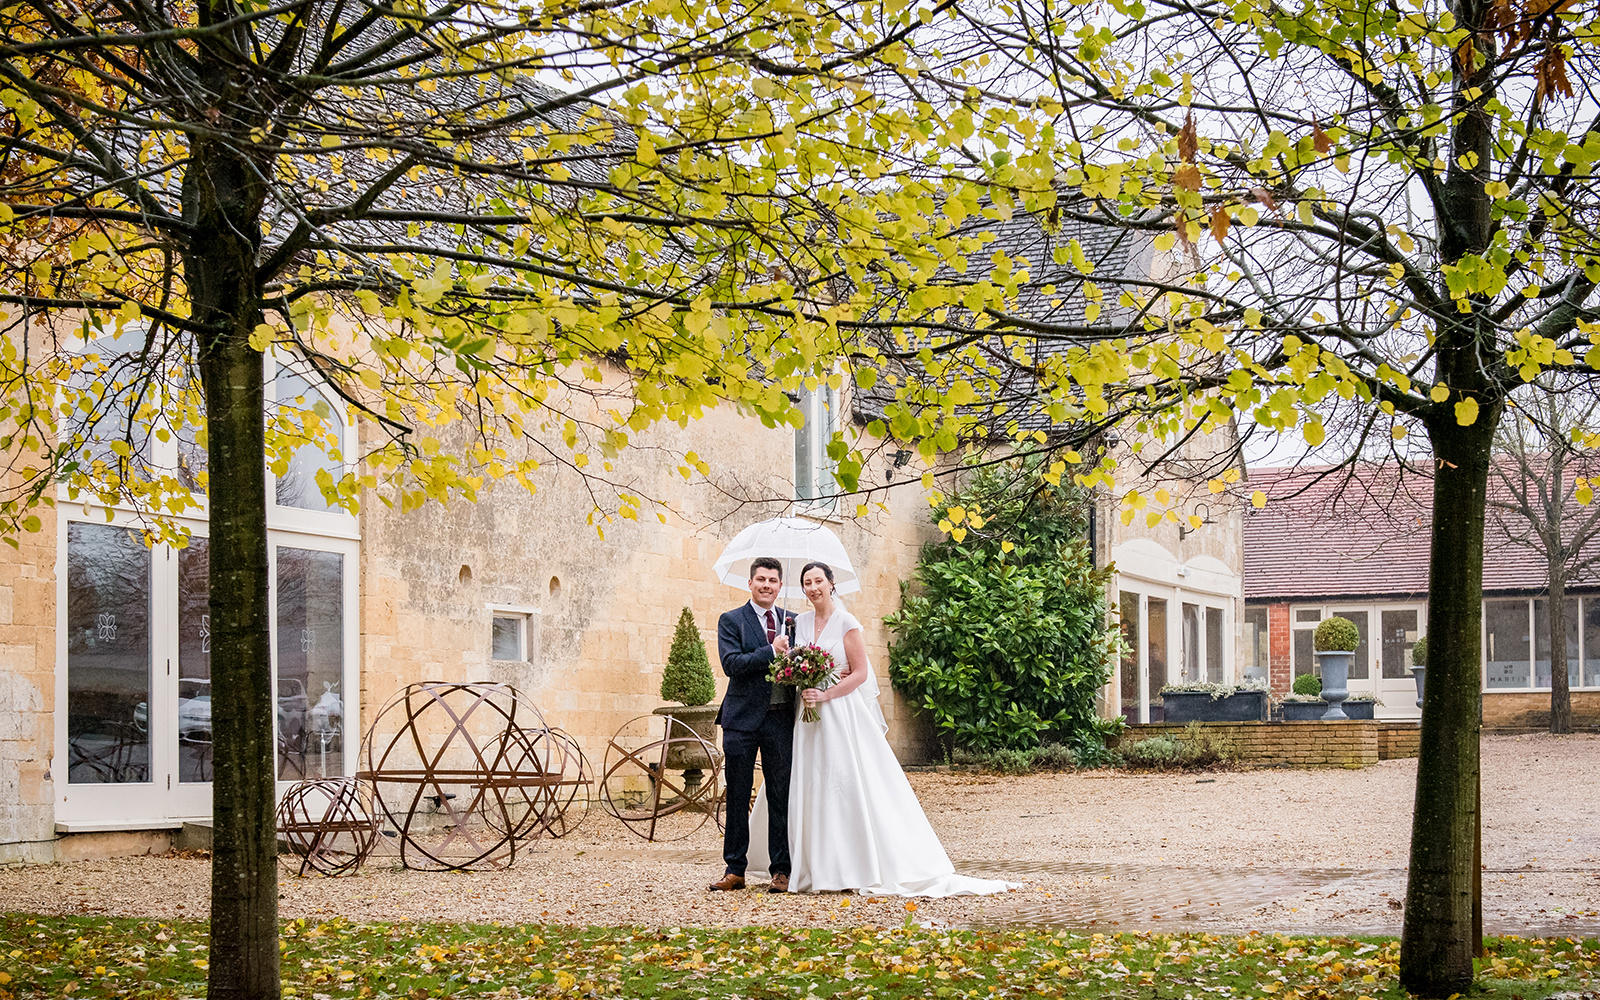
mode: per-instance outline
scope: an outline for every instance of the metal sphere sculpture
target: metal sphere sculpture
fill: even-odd
[[[509,787],[506,793],[506,808],[503,818],[493,811],[486,812],[486,822],[500,830],[500,820],[510,825],[502,829],[516,840],[529,840],[540,836],[563,837],[577,828],[588,814],[592,767],[575,739],[562,729],[508,730],[495,748],[495,756],[503,759],[513,773],[546,774],[548,781]]]
[[[553,744],[543,718],[533,703],[508,683],[435,681],[407,685],[380,708],[363,740],[359,777],[371,782],[382,817],[397,830],[401,863],[408,868],[439,871],[507,868],[514,863],[518,843],[548,824],[548,811],[556,800],[550,789],[560,787],[564,774],[539,747]]]
[[[298,874],[303,877],[311,870],[332,877],[355,873],[373,850],[379,838],[378,816],[373,806],[370,786],[355,778],[324,778],[300,781],[290,786],[279,805],[276,816],[277,826],[301,861]]]
[[[601,807],[624,824],[632,832],[648,841],[678,840],[689,836],[717,813],[723,757],[716,747],[685,723],[669,715],[639,716],[620,727],[607,745],[598,792]]]

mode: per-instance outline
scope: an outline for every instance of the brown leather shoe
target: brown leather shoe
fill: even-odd
[[[708,885],[711,891],[732,891],[745,889],[745,883],[744,876],[727,872],[721,879]]]
[[[771,884],[768,891],[774,894],[787,893],[789,888],[789,876],[786,874],[774,874],[772,878]]]

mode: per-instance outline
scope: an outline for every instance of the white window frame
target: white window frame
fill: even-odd
[[[540,609],[528,606],[496,604],[490,604],[486,607],[490,613],[487,660],[492,663],[532,663],[538,651],[539,639],[535,629],[542,616]],[[519,639],[520,657],[513,660],[502,659],[494,656],[493,623],[496,618],[516,619],[519,623]]]
[[[841,426],[839,416],[844,391],[831,385],[825,380],[819,380],[815,388],[801,388],[797,402],[804,416],[804,424],[795,430],[795,463],[794,472],[795,498],[804,513],[824,516],[833,513],[838,507],[837,464],[827,454],[827,446]],[[814,496],[805,496],[808,483]]]
[[[1482,692],[1490,694],[1511,693],[1549,693],[1551,686],[1532,686],[1536,675],[1537,632],[1541,624],[1535,612],[1535,601],[1549,599],[1547,594],[1535,594],[1521,597],[1511,596],[1484,597],[1483,602],[1484,607],[1480,619],[1481,632],[1480,643],[1480,684]],[[1527,654],[1529,686],[1511,687],[1488,687],[1488,674],[1489,652],[1487,623],[1487,606],[1490,602],[1505,603],[1519,600],[1525,603],[1528,622],[1528,639]],[[1600,686],[1583,684],[1586,647],[1584,617],[1587,601],[1600,601],[1600,594],[1568,595],[1568,599],[1577,601],[1578,641],[1577,662],[1579,683],[1570,686],[1569,691],[1600,691]]]
[[[166,738],[176,732],[177,636],[177,548],[163,542],[151,549],[150,688],[146,724],[150,734],[150,781],[123,785],[111,783],[71,784],[67,779],[68,637],[66,629],[69,525],[78,522],[141,528],[147,519],[129,505],[69,500],[66,484],[58,484],[56,572],[57,582],[55,700],[52,774],[60,775],[53,785],[58,830],[171,828],[182,818],[202,818],[210,814],[210,783],[181,781],[177,748]],[[269,626],[274,704],[278,696],[276,562],[281,545],[343,554],[342,689],[346,726],[338,769],[343,774],[353,773],[359,748],[360,693],[359,518],[343,510],[311,511],[276,504],[276,476],[266,471],[269,578]],[[351,408],[329,390],[318,388],[343,419],[341,456],[348,471],[357,429]],[[194,495],[200,508],[167,518],[188,529],[192,537],[209,538],[209,504],[206,494]],[[153,468],[177,469],[177,437],[150,435],[147,456]],[[275,374],[286,365],[285,356],[275,352],[263,360],[268,411],[277,404]],[[82,354],[111,331],[87,340],[75,333],[75,350]],[[281,794],[297,777],[277,781]],[[294,366],[299,374],[310,375],[302,366]]]
[[[339,507],[329,510],[314,510],[278,504],[277,497],[278,478],[268,467],[266,485],[269,525],[277,528],[330,537],[354,539],[359,537],[359,524],[356,516]],[[267,361],[266,410],[272,413],[280,403],[278,374],[286,370],[305,379],[315,387],[317,381],[307,365],[275,350]],[[323,388],[317,388],[336,413],[342,414],[341,455],[346,472],[351,468],[350,456],[355,446],[356,426],[351,408],[335,394]]]

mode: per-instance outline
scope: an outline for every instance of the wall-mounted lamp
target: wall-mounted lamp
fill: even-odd
[[[912,451],[902,449],[894,452],[891,457],[891,467],[885,471],[885,483],[893,482],[895,475],[895,470],[902,468],[909,462],[912,456]]]
[[[1200,527],[1214,523],[1208,503],[1202,502],[1195,505],[1195,514],[1201,518]],[[1180,541],[1200,528],[1185,521],[1181,521],[1178,529]]]

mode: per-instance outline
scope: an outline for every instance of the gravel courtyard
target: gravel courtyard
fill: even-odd
[[[282,867],[280,906],[285,917],[573,924],[736,925],[897,924],[907,919],[956,926],[1035,924],[1115,930],[1275,930],[1315,933],[1399,933],[1416,762],[1400,760],[1359,771],[1258,770],[1204,774],[1133,775],[1107,772],[1005,778],[964,774],[915,773],[912,782],[959,871],[1026,883],[1025,888],[996,897],[914,901],[846,895],[709,894],[703,887],[721,872],[719,835],[712,824],[677,844],[646,844],[596,810],[569,840],[539,842],[507,872],[439,874],[400,870],[392,857],[378,857],[353,879],[299,878],[289,858]],[[1600,937],[1600,735],[1487,737],[1484,742],[1484,922],[1489,933]],[[203,859],[165,855],[0,870],[0,911],[203,918],[209,866]]]

